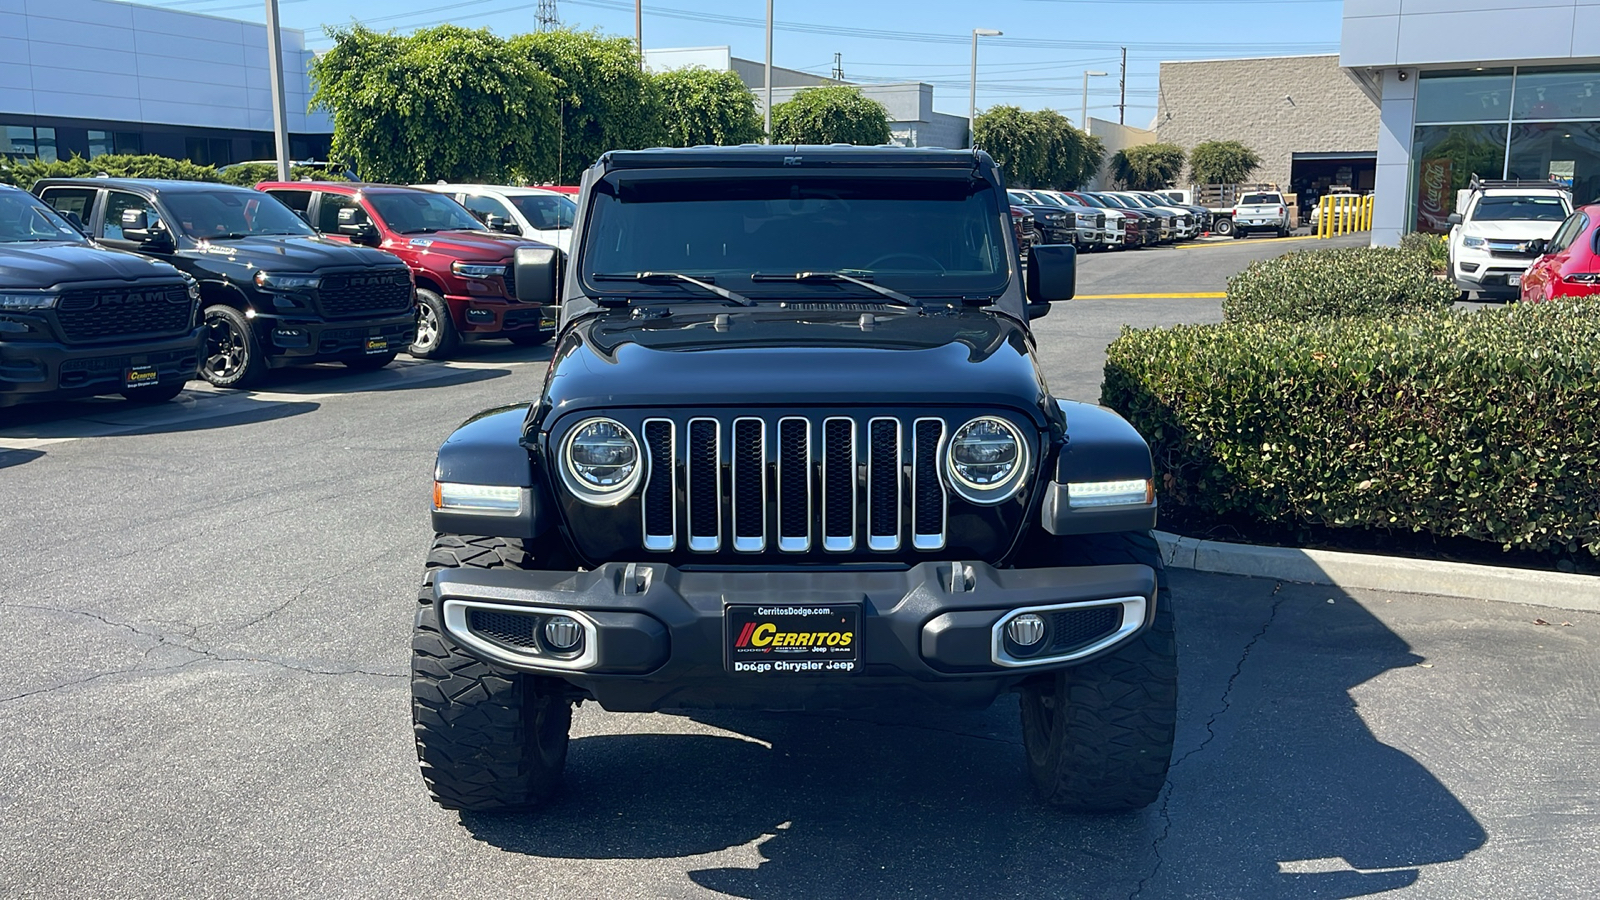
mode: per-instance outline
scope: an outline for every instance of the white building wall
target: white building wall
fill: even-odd
[[[36,116],[184,126],[271,131],[272,123],[266,28],[235,20],[104,0],[0,0],[0,112]],[[311,96],[307,70],[313,55],[304,47],[304,33],[282,28],[285,95],[290,133],[331,133],[333,126],[325,114],[305,112]]]

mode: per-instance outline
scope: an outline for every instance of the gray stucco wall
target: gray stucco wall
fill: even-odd
[[[1160,97],[1155,128],[1159,141],[1174,143],[1187,150],[1207,140],[1238,140],[1261,155],[1263,165],[1253,178],[1288,187],[1293,153],[1372,153],[1378,149],[1379,106],[1341,70],[1337,55],[1201,61],[1163,62],[1160,67]]]

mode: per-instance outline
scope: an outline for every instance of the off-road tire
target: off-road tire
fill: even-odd
[[[207,326],[206,342],[198,375],[214,386],[237,389],[250,388],[260,383],[268,369],[264,354],[250,322],[241,312],[229,306],[218,304],[205,308],[203,319]]]
[[[424,359],[441,359],[452,355],[460,343],[460,335],[450,315],[448,305],[442,296],[428,289],[418,288],[416,292],[418,318],[416,338],[407,350],[412,357]]]
[[[398,350],[370,356],[351,357],[340,360],[344,366],[354,372],[369,372],[379,370],[387,366],[397,358]]]
[[[554,335],[553,329],[543,331],[523,331],[511,333],[507,335],[508,340],[514,345],[521,347],[534,347],[541,346],[549,342]]]
[[[152,387],[139,388],[120,392],[125,399],[132,402],[144,404],[153,404],[171,401],[181,394],[186,385],[186,381],[170,381],[165,383],[159,383]]]
[[[479,811],[526,809],[541,805],[560,787],[566,758],[572,706],[562,683],[486,663],[464,653],[443,634],[432,599],[433,576],[440,568],[532,568],[536,560],[520,540],[502,538],[439,534],[429,554],[412,644],[412,706],[416,749],[423,778],[434,801],[448,810]]]
[[[1030,778],[1043,801],[1077,812],[1114,812],[1143,808],[1157,799],[1165,783],[1175,736],[1177,689],[1177,665],[1172,603],[1157,543],[1148,531],[1046,538],[1036,542],[1036,555],[1055,558],[1029,560],[1030,565],[1084,565],[1143,564],[1155,569],[1158,587],[1153,624],[1132,641],[1114,652],[1024,687],[1020,700],[1023,739]]]

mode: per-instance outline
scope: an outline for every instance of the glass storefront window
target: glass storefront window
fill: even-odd
[[[1474,174],[1484,179],[1499,179],[1504,172],[1507,124],[1475,124],[1471,125],[1422,125],[1416,127],[1413,145],[1413,168],[1410,223],[1413,230],[1443,234],[1450,229],[1445,220],[1454,209],[1456,192],[1467,186]]]
[[[1525,123],[1512,126],[1508,178],[1547,181],[1571,187],[1575,203],[1582,205],[1600,197],[1600,122],[1570,123]]]
[[[1447,70],[1421,73],[1418,79],[1415,122],[1420,123],[1503,122],[1509,119],[1513,76],[1511,69],[1487,69],[1483,70]]]
[[[126,154],[137,155],[142,152],[142,136],[135,132],[115,132],[90,129],[87,133],[90,159],[109,154]]]
[[[1569,68],[1521,68],[1517,73],[1515,106],[1512,117],[1518,120],[1581,119],[1600,119],[1600,70]]]
[[[12,125],[0,126],[0,156],[21,160],[39,159],[49,163],[58,160],[54,128]]]

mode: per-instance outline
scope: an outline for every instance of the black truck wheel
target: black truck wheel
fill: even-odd
[[[445,358],[456,350],[460,341],[460,335],[450,315],[447,303],[442,296],[430,290],[418,288],[416,292],[417,300],[417,323],[416,336],[408,351],[414,358],[435,359]]]
[[[423,778],[433,799],[443,808],[473,811],[524,809],[539,805],[559,788],[566,758],[572,706],[566,697],[563,683],[485,663],[462,652],[443,633],[433,604],[423,606],[414,629],[412,664],[412,707],[416,748]],[[422,596],[430,601],[433,573],[440,568],[467,566],[483,568],[528,568],[534,560],[519,540],[438,534],[428,558]]]
[[[120,393],[125,399],[138,403],[156,404],[173,400],[182,392],[186,385],[186,381],[179,381],[175,380],[153,386],[124,391]]]
[[[221,304],[207,307],[204,313],[204,323],[207,329],[205,350],[199,370],[200,376],[214,386],[241,389],[251,387],[260,382],[267,371],[267,365],[249,320],[239,310]]]
[[[1159,550],[1153,537],[1146,531],[1047,539],[1047,554],[1055,557],[1054,565],[1144,564],[1156,570],[1158,588],[1153,626],[1114,652],[1025,687],[1020,698],[1023,739],[1030,776],[1041,798],[1053,805],[1080,812],[1111,812],[1144,808],[1158,797],[1166,779],[1174,741],[1177,692],[1177,663],[1172,604]]]

